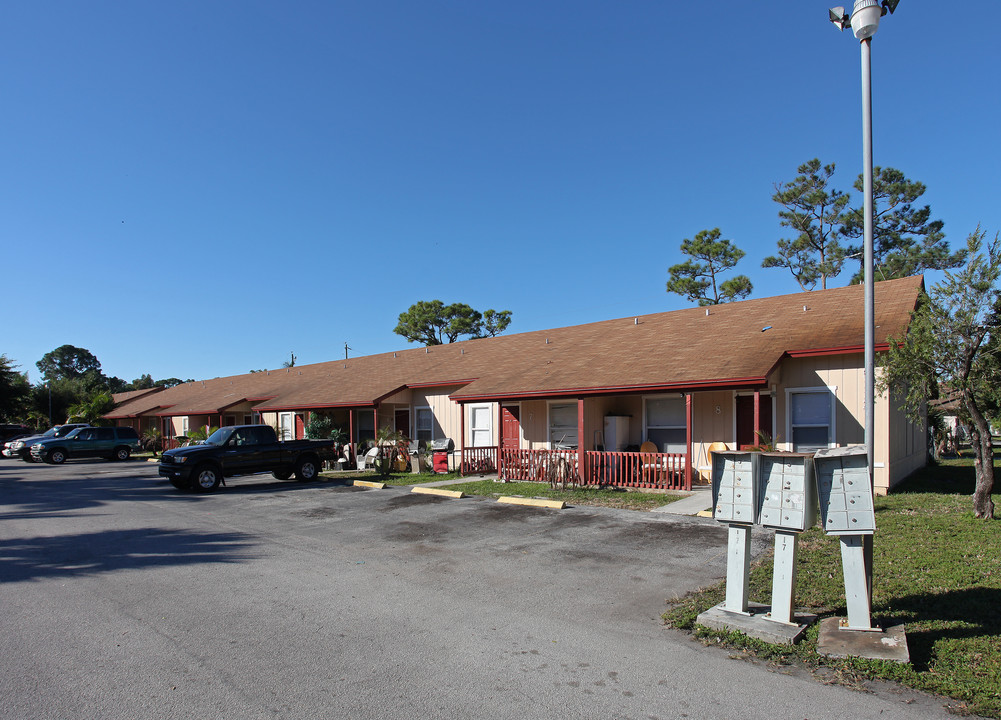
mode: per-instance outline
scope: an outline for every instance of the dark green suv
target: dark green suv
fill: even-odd
[[[84,457],[103,457],[110,460],[128,460],[132,452],[139,450],[139,439],[135,429],[128,427],[84,427],[73,431],[63,437],[40,440],[31,446],[31,455],[33,459],[61,465],[67,458]]]

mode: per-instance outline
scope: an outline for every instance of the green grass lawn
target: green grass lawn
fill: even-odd
[[[782,662],[798,660],[813,666],[829,666],[840,676],[848,679],[871,678],[892,680],[917,689],[947,696],[960,701],[957,710],[996,718],[1001,717],[1001,522],[976,520],[972,512],[973,472],[971,459],[957,459],[921,471],[890,496],[876,499],[877,530],[874,542],[873,622],[884,627],[905,624],[912,665],[852,659],[844,662],[816,655],[817,623],[808,630],[805,641],[794,647],[769,645],[738,634],[724,634],[694,625],[698,613],[724,600],[724,584],[715,585],[682,599],[665,613],[665,621],[674,627],[689,629],[705,641],[739,647],[752,654]],[[846,614],[839,541],[815,529],[801,535],[797,568],[796,604],[825,616]],[[768,556],[751,570],[750,600],[769,603],[773,560]]]

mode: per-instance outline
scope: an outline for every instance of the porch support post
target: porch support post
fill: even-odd
[[[498,401],[498,408],[496,436],[496,445],[497,447],[495,465],[495,469],[498,475],[498,479],[502,478],[501,469],[501,459],[503,436],[503,405],[501,401]]]
[[[460,402],[460,442],[459,446],[460,454],[460,475],[465,475],[466,470],[465,455],[465,404]]]
[[[693,434],[692,430],[693,420],[692,395],[689,392],[685,397],[686,427],[685,471],[684,475],[685,479],[685,490],[691,490],[692,484],[692,450]]]
[[[349,436],[348,440],[349,454],[349,460],[354,462],[356,459],[356,449],[354,425],[355,412],[353,408],[349,410]]]
[[[752,444],[759,445],[757,432],[760,430],[760,390],[756,388],[754,392],[753,409],[753,425]]]
[[[578,482],[583,482],[583,478],[587,477],[585,463],[586,453],[584,443],[584,398],[578,398],[578,416],[577,421],[578,429],[578,456],[577,460],[578,476]]]

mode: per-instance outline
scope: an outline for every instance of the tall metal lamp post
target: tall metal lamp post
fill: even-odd
[[[874,236],[871,64],[871,39],[878,29],[881,16],[894,12],[900,0],[855,0],[851,15],[846,14],[844,7],[834,7],[829,12],[830,19],[841,31],[850,26],[861,47],[862,110],[863,130],[864,252],[864,286],[865,420],[865,441],[869,478],[872,482],[874,467],[875,388],[875,359]],[[850,585],[861,593],[862,607],[867,610],[852,618],[849,604],[849,626],[855,629],[871,629],[869,613],[872,598],[873,534],[867,534],[861,538],[864,569],[864,588],[859,588],[855,581],[849,582],[849,573],[846,565],[846,598]],[[896,629],[903,635],[903,625]],[[843,539],[843,558],[845,544]]]

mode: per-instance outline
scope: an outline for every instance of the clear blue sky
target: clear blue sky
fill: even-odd
[[[683,239],[714,226],[748,253],[737,270],[752,277],[755,298],[799,290],[786,270],[759,268],[782,236],[772,190],[812,157],[837,164],[836,185],[848,191],[861,169],[860,55],[857,40],[827,23],[827,3],[817,0],[762,2],[372,0],[315,2],[112,2],[6,2],[0,38],[0,226],[6,315],[0,348],[37,382],[36,360],[66,342],[95,352],[108,375],[206,378],[277,367],[294,351],[300,365],[342,358],[346,341],[355,356],[409,347],[393,330],[399,313],[418,300],[436,299],[513,312],[512,333],[681,308],[686,302],[663,289]],[[903,0],[873,39],[875,160],[929,186],[925,197],[955,247],[980,223],[992,237],[1000,228],[1001,2]]]

